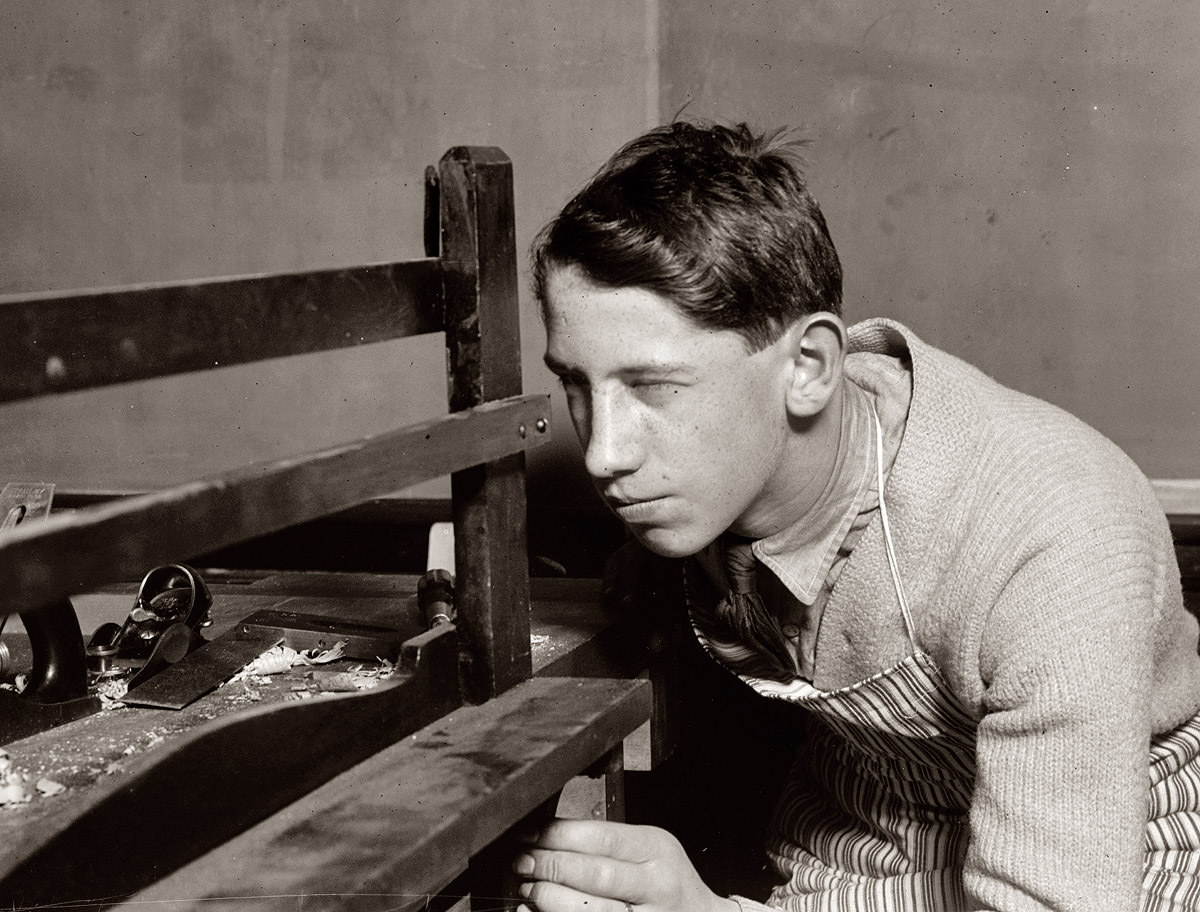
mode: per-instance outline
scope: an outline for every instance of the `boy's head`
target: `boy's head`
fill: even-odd
[[[644,544],[658,554],[677,557],[695,553],[726,530],[760,539],[799,520],[827,483],[840,434],[841,370],[846,334],[839,315],[842,273],[823,219],[801,176],[794,150],[775,135],[756,137],[746,127],[703,127],[679,123],[652,131],[623,148],[540,235],[534,246],[534,280],[547,335],[545,363],[561,380],[586,466],[606,502]]]
[[[744,123],[733,127],[676,122],[650,131],[621,148],[541,233],[533,245],[534,291],[544,303],[547,277],[555,269],[573,265],[596,286],[645,288],[673,302],[687,318],[702,327],[736,331],[754,352],[771,343],[793,322],[817,311],[841,314],[841,266],[822,214],[803,177],[796,143],[784,140],[781,130],[757,136]]]

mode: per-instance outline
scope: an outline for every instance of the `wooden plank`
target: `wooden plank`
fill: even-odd
[[[15,813],[0,813],[0,846],[28,842],[31,833],[65,825],[92,803],[91,792],[109,778],[130,776],[133,762],[149,754],[160,755],[174,748],[179,738],[213,719],[281,699],[293,685],[304,682],[304,668],[271,677],[268,687],[257,681],[224,687],[175,712],[128,706],[81,719],[5,747],[29,783],[46,776],[69,787],[66,794],[36,799]],[[224,583],[220,574],[206,575],[214,599],[211,625],[202,634],[209,640],[231,629],[236,622],[262,609],[288,610],[393,627],[408,637],[425,628],[415,599],[419,576],[407,575],[296,572]],[[599,603],[599,580],[532,579],[533,666],[549,677],[569,676],[571,671],[548,672],[550,667],[575,669],[580,663],[565,664],[574,652],[589,652],[591,642],[619,620]],[[106,622],[121,622],[127,615],[138,585],[131,583],[72,599],[87,633]],[[587,664],[587,677],[625,677],[627,665],[622,655],[595,656]],[[28,669],[29,649],[20,645],[20,636],[7,631],[3,640],[16,650],[15,670]],[[612,644],[637,653],[642,645],[627,637]],[[360,661],[346,659],[327,667],[339,671]]]
[[[459,147],[448,151],[439,164],[439,191],[442,223],[441,254],[445,300],[446,343],[450,359],[450,410],[472,407],[482,401],[515,395],[520,391],[521,371],[514,215],[511,161],[497,148]]]
[[[492,148],[455,148],[440,161],[438,187],[442,226],[441,251],[444,273],[446,343],[450,370],[450,408],[457,411],[491,400],[521,392],[521,363],[511,162],[500,150]],[[527,558],[524,461],[523,453],[491,465],[479,465],[452,476],[458,576],[459,628],[466,649],[463,687],[468,700],[483,701],[530,676]]]
[[[311,454],[244,468],[149,494],[119,500],[7,530],[0,537],[0,614],[27,611],[110,581],[138,578],[157,563],[177,561],[360,503],[423,480],[498,458],[544,442],[549,397],[538,395],[498,402]]]
[[[473,467],[452,476],[456,530],[471,530],[468,535],[460,531],[455,536],[458,625],[464,648],[462,685],[466,699],[474,703],[487,700],[531,675],[530,633],[526,503],[523,454],[499,462]]]
[[[442,627],[405,642],[404,673],[370,691],[274,704],[236,713],[197,728],[126,776],[99,782],[79,814],[63,826],[29,827],[0,860],[0,895],[19,908],[84,902],[97,905],[148,886],[164,874],[196,858],[365,759],[451,712],[459,703],[454,630]]]
[[[423,244],[426,257],[436,258],[440,256],[440,209],[438,181],[439,181],[438,169],[431,165],[425,168],[424,179]]]
[[[309,272],[142,285],[133,287],[0,297],[0,337],[5,343],[4,368],[0,373],[0,402],[278,357],[341,348],[439,330],[440,270],[438,260],[421,259],[405,262]]]
[[[1200,546],[1193,544],[1176,544],[1175,550],[1184,589],[1195,589],[1200,587]]]
[[[1195,526],[1200,524],[1200,479],[1152,479],[1151,482],[1162,508],[1174,524],[1185,526]]]
[[[464,707],[353,768],[277,814],[115,907],[140,912],[219,912],[241,910],[293,912],[300,902],[305,910],[396,910],[419,908],[467,867],[468,861],[579,774],[605,756],[649,716],[649,682],[539,678],[522,683],[484,706]]]

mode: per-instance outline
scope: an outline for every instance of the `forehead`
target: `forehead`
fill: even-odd
[[[703,364],[717,356],[727,358],[748,355],[742,336],[727,330],[716,330],[698,326],[667,298],[646,289],[637,287],[611,288],[594,284],[572,267],[555,269],[547,278],[542,310],[547,336],[547,361],[572,367],[587,362],[609,361],[615,364]]]
[[[583,326],[593,317],[602,316],[608,321],[659,322],[690,324],[681,311],[668,299],[654,292],[637,286],[613,287],[595,284],[573,265],[554,269],[546,278],[543,316],[548,324]]]

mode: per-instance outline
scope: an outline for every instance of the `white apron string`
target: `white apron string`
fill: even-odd
[[[914,624],[899,571],[884,494],[882,427],[873,406],[872,411],[876,432],[876,460],[879,510],[889,568],[892,576],[895,591],[910,643],[914,652],[918,651]]]

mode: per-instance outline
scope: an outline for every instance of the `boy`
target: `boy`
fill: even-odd
[[[1055,407],[1001,386],[892,321],[872,320],[846,328],[841,319],[841,267],[821,212],[806,186],[792,145],[747,129],[675,123],[646,134],[621,149],[544,230],[534,245],[534,278],[547,332],[546,364],[560,377],[596,488],[644,547],[679,564],[691,626],[707,654],[764,698],[787,704],[806,734],[777,807],[767,848],[781,879],[767,906],[795,910],[1200,909],[1200,672],[1196,621],[1184,611],[1170,532],[1148,482],[1112,442]],[[527,897],[542,912],[762,908],[748,898],[718,896],[701,882],[678,843],[662,830],[595,821],[555,821],[515,863]]]

